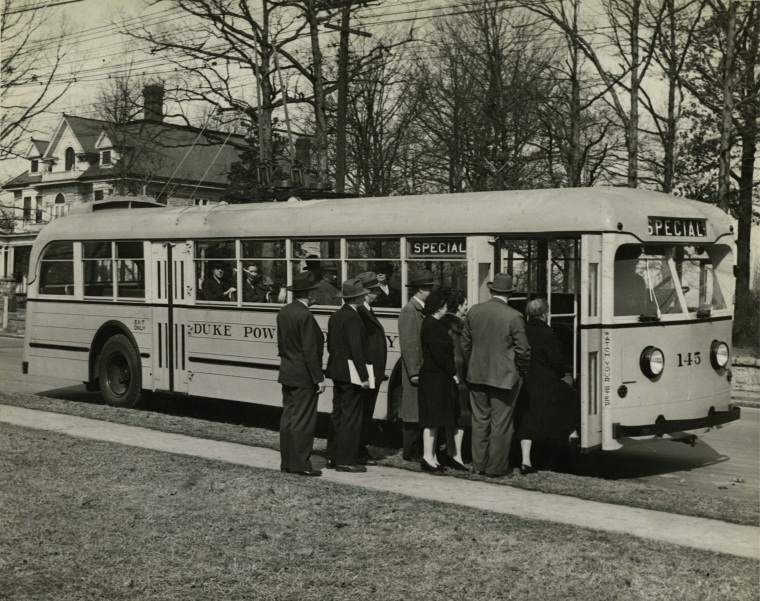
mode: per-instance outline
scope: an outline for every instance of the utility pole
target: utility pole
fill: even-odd
[[[349,46],[349,34],[371,37],[370,33],[350,29],[350,19],[351,9],[354,4],[366,4],[368,0],[349,0],[342,5],[340,27],[325,22],[324,27],[340,31],[339,59],[338,68],[338,92],[336,126],[336,148],[335,191],[341,193],[345,192],[346,164],[346,140],[347,118]]]
[[[348,82],[349,40],[350,9],[351,5],[347,4],[342,10],[340,36],[338,74],[338,92],[336,134],[336,148],[335,187],[336,192],[341,193],[345,192],[346,160],[346,134],[347,116]]]

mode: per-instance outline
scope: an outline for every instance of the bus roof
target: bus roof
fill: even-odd
[[[113,240],[122,239],[175,240],[221,238],[250,238],[390,236],[534,233],[550,235],[564,235],[589,232],[625,232],[634,234],[643,241],[663,241],[665,238],[648,235],[648,216],[706,220],[707,226],[704,242],[712,242],[732,231],[729,215],[712,205],[643,189],[592,187],[587,188],[550,189],[323,200],[189,207],[113,209],[86,212],[86,207],[48,225],[39,233],[32,258],[34,266],[39,251],[52,240]],[[670,236],[667,240],[676,241],[685,239]]]

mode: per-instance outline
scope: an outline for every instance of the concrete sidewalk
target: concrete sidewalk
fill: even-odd
[[[449,503],[530,519],[535,519],[634,536],[731,555],[760,559],[760,528],[737,525],[719,521],[583,500],[570,497],[516,489],[512,487],[430,475],[384,467],[371,467],[366,474],[351,474],[325,470],[322,480],[434,501]],[[72,416],[4,405],[0,405],[0,422],[31,428],[60,432],[71,436],[238,464],[262,469],[279,470],[279,453],[271,450],[232,443],[207,440]]]

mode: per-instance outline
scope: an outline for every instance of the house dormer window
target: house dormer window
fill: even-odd
[[[106,150],[101,152],[101,165],[112,165],[111,152],[110,150]]]
[[[31,165],[30,172],[33,173],[38,173],[39,171],[39,160],[35,159],[31,159]]]
[[[68,147],[65,152],[65,170],[70,171],[74,170],[75,164],[75,153],[73,148]]]

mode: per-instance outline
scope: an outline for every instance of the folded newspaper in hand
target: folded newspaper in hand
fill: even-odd
[[[351,383],[357,385],[362,386],[362,380],[359,375],[354,363],[352,360],[348,360],[348,364],[350,376]],[[370,390],[375,388],[375,379],[373,370],[373,366],[370,364],[366,364],[366,368],[368,373],[369,386]]]

